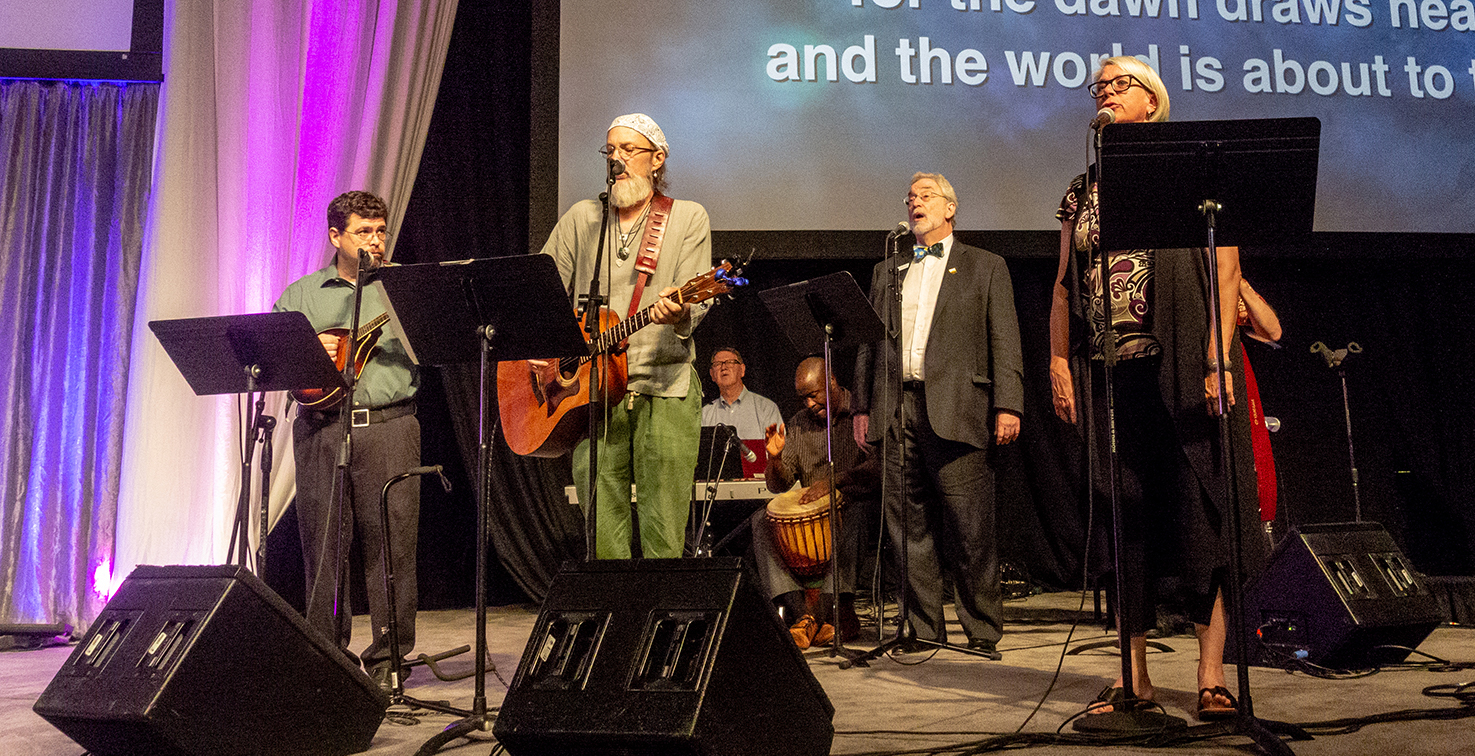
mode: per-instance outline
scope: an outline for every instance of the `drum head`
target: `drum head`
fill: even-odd
[[[767,506],[769,517],[785,518],[806,517],[822,511],[828,511],[830,504],[830,495],[823,496],[815,501],[805,504],[799,504],[800,499],[807,488],[801,488],[797,486],[781,494],[770,500]],[[837,499],[837,503],[843,502],[843,497]]]

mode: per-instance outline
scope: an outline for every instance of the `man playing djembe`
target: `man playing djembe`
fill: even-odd
[[[769,509],[756,511],[751,519],[753,536],[751,557],[760,580],[787,622],[796,645],[801,649],[830,642],[836,630],[829,612],[834,590],[828,563],[829,549],[826,536],[829,524],[826,495],[829,491],[829,461],[826,451],[826,417],[833,422],[833,454],[838,488],[844,510],[835,531],[835,554],[841,603],[839,623],[842,640],[853,639],[860,631],[853,605],[858,546],[870,510],[877,505],[880,464],[854,442],[849,393],[827,374],[821,357],[803,359],[796,370],[795,390],[805,406],[784,425],[772,424],[765,430],[768,460],[764,478],[770,491],[783,494],[797,483],[804,487],[802,493],[779,496]],[[808,516],[774,517],[773,511],[793,512],[802,508],[816,510]]]

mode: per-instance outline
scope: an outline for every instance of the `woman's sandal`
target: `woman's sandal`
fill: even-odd
[[[1118,709],[1118,705],[1125,701],[1124,688],[1117,686],[1108,686],[1102,690],[1092,702],[1087,706],[1087,715],[1097,715],[1109,713]],[[1155,705],[1150,700],[1142,699],[1134,699],[1129,706],[1123,706],[1122,710],[1143,710],[1151,708]]]
[[[1228,689],[1223,686],[1216,686],[1200,689],[1198,695],[1197,718],[1201,721],[1220,721],[1232,718],[1237,715],[1237,701]],[[1230,702],[1228,707],[1217,706],[1213,705],[1216,698],[1223,698]],[[1205,699],[1206,695],[1210,705],[1205,707]]]

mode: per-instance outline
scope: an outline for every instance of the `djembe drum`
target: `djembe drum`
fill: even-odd
[[[830,542],[831,534],[830,499],[829,494],[807,504],[798,503],[807,489],[796,487],[775,497],[767,504],[767,518],[783,559],[794,573],[805,576],[815,576],[824,572],[831,558]],[[836,494],[837,518],[844,501],[843,497]]]

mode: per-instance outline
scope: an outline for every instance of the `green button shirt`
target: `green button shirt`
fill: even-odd
[[[332,328],[348,329],[351,325],[355,284],[340,277],[334,264],[301,278],[286,289],[273,307],[274,312],[295,311],[304,313],[317,333]],[[386,324],[356,386],[354,407],[377,408],[409,400],[415,396],[419,385],[418,369],[411,361],[403,345]],[[360,319],[360,327],[387,310],[381,287],[371,286],[364,289]]]

